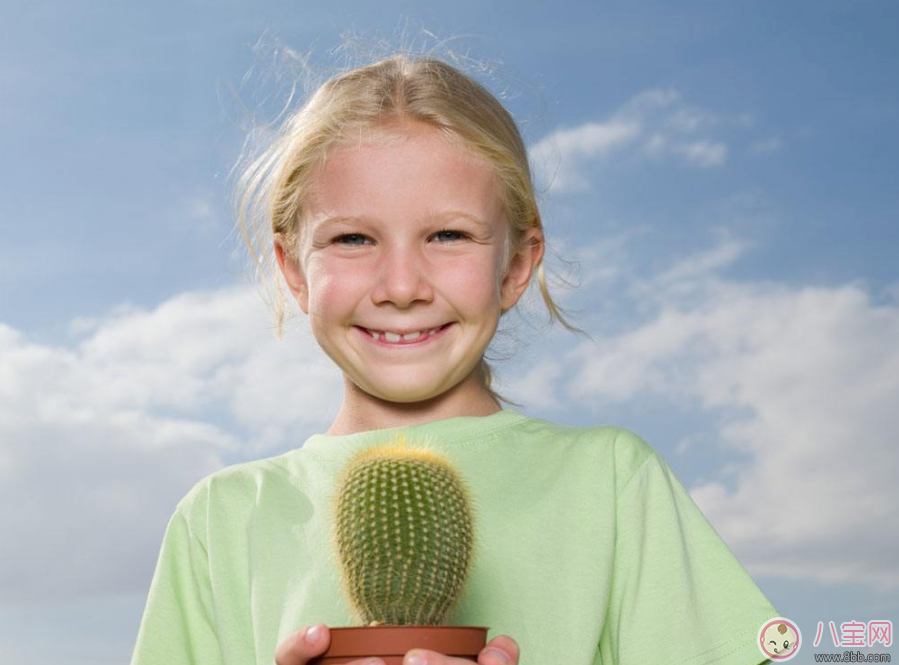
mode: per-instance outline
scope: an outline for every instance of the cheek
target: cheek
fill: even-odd
[[[367,282],[364,272],[346,263],[334,262],[330,263],[322,262],[317,262],[309,267],[309,277],[310,299],[320,309],[325,308],[332,309],[343,304],[357,296],[359,291]]]
[[[500,294],[495,267],[485,262],[471,262],[444,272],[442,287],[450,298],[460,298],[484,305],[499,301]]]

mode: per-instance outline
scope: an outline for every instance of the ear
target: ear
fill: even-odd
[[[281,234],[276,234],[274,240],[274,250],[278,264],[291,292],[298,303],[303,312],[308,315],[308,289],[306,280],[299,265],[298,261],[290,256],[286,248]]]
[[[507,272],[501,285],[501,306],[503,311],[509,310],[516,304],[527,287],[532,273],[543,256],[545,247],[544,235],[541,229],[533,227],[526,231],[525,236],[519,249],[511,259]]]

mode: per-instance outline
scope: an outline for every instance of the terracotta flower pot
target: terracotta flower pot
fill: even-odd
[[[486,646],[487,627],[457,626],[426,626],[384,625],[380,626],[345,627],[329,628],[331,639],[329,649],[322,655],[309,661],[309,665],[333,665],[342,664],[369,657],[379,657],[388,665],[402,665],[404,656],[408,651],[418,648],[438,652],[449,656],[477,661],[477,654]]]

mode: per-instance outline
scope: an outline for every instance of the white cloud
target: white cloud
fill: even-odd
[[[547,386],[551,386],[559,380],[563,380],[563,368],[557,361],[543,359],[545,360],[536,360],[528,364],[528,369],[522,376],[517,376],[514,382],[514,397],[506,382],[496,386],[497,391],[524,405],[538,403],[547,408],[560,409],[563,405],[557,401],[552,391],[547,391]],[[517,360],[521,360],[520,353]]]
[[[646,322],[618,335],[580,344],[566,356],[561,374],[570,401],[588,410],[605,401],[636,401],[653,393],[689,409],[699,408],[725,415],[718,438],[721,447],[735,456],[713,477],[702,480],[691,493],[719,532],[753,573],[806,579],[825,583],[862,582],[876,589],[899,590],[899,487],[893,478],[899,463],[895,432],[899,430],[899,306],[876,306],[858,283],[834,287],[790,287],[774,283],[726,281],[716,273],[737,260],[753,245],[724,235],[716,247],[686,259],[647,280],[622,271],[620,281],[596,296],[597,301],[614,292],[652,308]]]
[[[640,117],[642,118],[645,114],[654,112],[658,109],[663,108],[667,108],[680,102],[681,96],[677,90],[671,88],[665,89],[654,88],[642,91],[626,102],[619,113],[626,115]]]
[[[612,119],[605,123],[587,123],[576,128],[558,130],[548,137],[542,140],[531,149],[530,158],[540,172],[546,174],[553,190],[581,190],[590,188],[589,183],[575,166],[591,159],[604,158],[616,150],[634,141],[642,130],[637,122]]]
[[[66,347],[31,343],[24,334],[0,323],[0,504],[0,528],[4,535],[4,555],[0,560],[0,602],[56,600],[143,590],[157,555],[162,531],[177,501],[203,476],[235,460],[255,457],[276,447],[300,446],[306,432],[317,429],[342,392],[339,374],[326,363],[318,345],[296,334],[273,339],[267,314],[252,287],[180,294],[151,311],[122,306],[105,318],[73,321],[71,334],[89,336]]]
[[[670,157],[681,158],[687,165],[705,168],[721,166],[726,162],[728,152],[727,143],[711,137],[710,130],[720,122],[717,116],[707,111],[689,105],[683,101],[679,92],[671,88],[644,90],[626,102],[605,120],[597,122],[588,122],[573,128],[558,129],[531,147],[530,156],[536,173],[544,188],[557,192],[591,189],[591,164],[605,160],[614,155],[644,156],[659,159]],[[694,140],[684,140],[685,135],[693,136]]]
[[[724,143],[708,141],[697,141],[697,142],[681,144],[675,147],[674,150],[679,153],[684,155],[690,164],[705,168],[722,165],[725,161],[727,156],[727,147]]]
[[[679,108],[664,122],[664,126],[673,130],[686,133],[690,133],[696,130],[706,119],[706,114],[695,109],[683,108]]]
[[[893,303],[899,306],[899,282],[897,282],[892,284],[886,285],[883,289],[882,293],[884,297]]]
[[[554,134],[555,142],[565,154],[591,157],[608,155],[612,150],[632,140],[639,133],[640,129],[636,123],[615,120],[605,124],[588,123],[572,130],[559,130]]]
[[[759,154],[765,154],[778,151],[782,146],[780,139],[774,138],[770,138],[768,139],[760,140],[753,142],[750,146],[750,151]]]
[[[643,144],[642,149],[645,154],[651,157],[659,158],[669,149],[669,140],[666,135],[660,132],[654,132]]]
[[[716,270],[727,267],[741,258],[754,244],[745,240],[729,237],[725,232],[717,245],[709,250],[695,253],[681,260],[670,268],[660,273],[652,282],[664,285],[668,292],[672,291],[683,292],[683,286],[694,284],[696,279],[703,279]]]

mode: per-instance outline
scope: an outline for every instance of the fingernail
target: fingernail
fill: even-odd
[[[309,644],[314,644],[318,639],[321,634],[321,625],[316,625],[307,629],[304,636],[305,641]]]
[[[484,650],[485,655],[488,655],[500,660],[501,662],[508,663],[510,662],[509,658],[507,654],[501,650],[490,647]]]
[[[427,662],[426,659],[421,652],[413,651],[408,654],[404,662],[404,665],[426,665]]]

